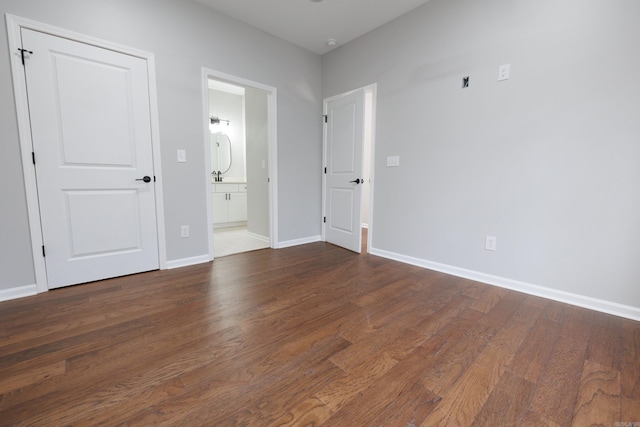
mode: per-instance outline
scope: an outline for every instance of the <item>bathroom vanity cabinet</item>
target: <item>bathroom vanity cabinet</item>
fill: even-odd
[[[246,223],[247,219],[247,183],[214,183],[212,187],[213,219],[213,223],[216,228],[239,225],[238,223]]]

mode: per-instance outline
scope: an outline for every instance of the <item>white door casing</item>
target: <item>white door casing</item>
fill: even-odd
[[[325,138],[325,165],[324,214],[326,218],[324,225],[324,233],[326,241],[359,253],[361,252],[362,237],[361,222],[362,185],[364,177],[362,165],[364,137],[365,88],[351,92],[335,97],[325,101],[325,114],[327,118],[324,128]]]
[[[36,161],[36,175],[48,287],[52,288],[156,269],[159,265],[149,86],[146,61],[141,58],[23,28],[21,32],[23,47],[33,52],[26,62],[25,71],[33,145]],[[151,182],[139,180],[149,175]]]
[[[210,142],[209,117],[209,106],[208,83],[210,79],[242,87],[258,89],[267,93],[268,138],[268,158],[267,163],[268,167],[269,215],[269,229],[270,247],[276,249],[281,247],[279,242],[278,213],[278,185],[277,118],[277,88],[212,69],[202,68],[202,110],[203,114],[202,118],[205,149],[205,161],[204,176],[207,183],[206,199],[208,224],[213,224],[219,222],[217,218],[221,218],[224,214],[217,208],[214,216],[214,198],[220,197],[212,193]],[[213,233],[208,233],[208,250],[209,260],[214,260],[214,244]],[[220,205],[220,200],[215,204]]]

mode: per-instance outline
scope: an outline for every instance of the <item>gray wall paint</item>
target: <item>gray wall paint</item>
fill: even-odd
[[[270,237],[269,222],[269,196],[268,179],[269,175],[268,150],[268,94],[262,90],[247,88],[245,92],[246,145],[246,160],[248,189],[247,194],[248,216],[248,231],[266,237]],[[265,168],[261,167],[264,160]]]
[[[27,215],[26,198],[24,189],[20,147],[17,138],[18,130],[10,67],[3,62],[0,69],[0,196],[2,200],[0,204],[0,290],[15,287],[35,284],[35,277],[31,249],[29,225]],[[6,29],[0,29],[0,49],[4,49],[3,56],[0,61],[7,61],[7,42]]]
[[[640,116],[640,80],[635,77],[640,66],[639,30],[640,2],[633,0],[510,1],[432,0],[424,6],[322,57],[324,98],[377,81],[378,85],[373,234],[374,248],[640,308]],[[511,63],[511,80],[497,83],[498,65]],[[497,252],[484,251],[484,235],[497,236]],[[388,155],[400,155],[400,168],[387,168],[385,160]],[[461,90],[461,78],[470,75],[470,88]]]
[[[54,2],[38,0],[0,0],[0,11],[155,53],[161,142],[168,260],[178,260],[207,254],[207,234],[209,229],[206,214],[201,68],[206,67],[278,88],[279,240],[284,241],[314,236],[320,234],[321,184],[319,171],[321,164],[321,64],[319,56],[217,13],[195,2],[182,0],[58,0]],[[0,25],[0,156],[2,215],[0,226],[0,290],[35,282],[31,256],[25,197],[14,103],[12,91],[5,20]],[[187,149],[188,163],[176,163],[177,148]],[[185,224],[191,225],[191,238],[180,239],[179,228]]]

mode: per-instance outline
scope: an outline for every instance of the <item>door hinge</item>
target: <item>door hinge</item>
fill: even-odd
[[[46,257],[45,247],[46,246],[42,245],[42,253],[43,257]]]
[[[21,59],[23,67],[25,64],[25,52],[31,54],[33,54],[33,51],[30,51],[22,48],[18,48],[21,54]]]
[[[35,154],[36,153],[32,151],[32,161],[35,166],[36,163]]]
[[[325,175],[327,173],[327,169],[325,166],[324,171]]]
[[[328,115],[323,115],[324,121],[324,123],[328,123]]]
[[[326,223],[326,216],[323,218],[323,222]]]

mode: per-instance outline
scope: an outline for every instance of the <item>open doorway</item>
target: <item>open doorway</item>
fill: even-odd
[[[206,149],[207,157],[208,215],[210,227],[209,244],[211,259],[231,254],[272,247],[276,241],[274,187],[275,164],[275,89],[209,70],[205,75]]]
[[[376,85],[369,85],[365,89],[364,137],[363,160],[363,176],[364,178],[362,200],[362,250],[370,253],[371,243],[371,236],[370,229],[372,221],[373,191],[373,167],[374,151],[375,129],[375,113]]]

